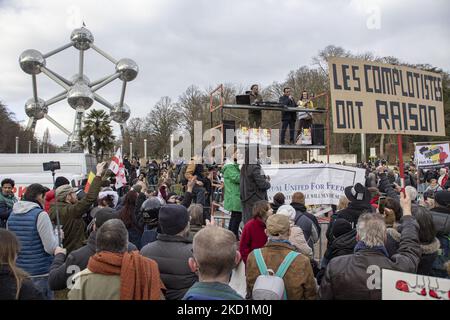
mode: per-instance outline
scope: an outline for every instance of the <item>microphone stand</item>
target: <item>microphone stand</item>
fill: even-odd
[[[56,215],[56,220],[57,226],[56,224],[57,229],[58,245],[58,246],[62,247],[61,237],[60,232],[61,234],[61,229],[59,213],[59,209],[55,199]],[[53,186],[55,185],[55,172],[56,171],[52,170]]]

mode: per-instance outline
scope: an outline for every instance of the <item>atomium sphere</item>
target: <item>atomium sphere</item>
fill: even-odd
[[[94,38],[91,32],[87,29],[83,27],[81,28],[75,29],[71,34],[70,39],[73,43],[75,48],[79,49],[80,50],[86,50],[90,48],[90,44],[94,43]]]
[[[139,71],[138,64],[137,66],[136,62],[131,59],[125,58],[122,59],[117,62],[116,67],[116,71],[120,72],[122,73],[120,77],[121,81],[131,81],[135,79]]]
[[[81,81],[77,81],[70,89],[67,95],[67,99],[68,103],[72,108],[76,110],[80,108],[85,110],[89,109],[92,105],[94,101],[94,95],[92,91],[85,83]]]
[[[46,61],[42,54],[38,51],[33,49],[30,49],[25,51],[20,55],[19,60],[20,66],[22,70],[28,74],[38,74],[41,72],[40,67],[46,65]]]
[[[114,105],[114,109],[110,112],[111,119],[119,124],[124,123],[129,119],[130,115],[130,109],[128,105],[124,103],[122,107],[119,107],[119,103],[115,103]]]
[[[36,103],[34,99],[35,98],[32,98],[28,99],[25,105],[25,111],[28,117],[33,118],[36,120],[40,120],[40,119],[44,118],[45,114],[47,114],[48,110],[48,106],[46,106],[45,101],[42,99],[38,98],[38,102]]]
[[[75,84],[76,83],[80,83],[84,84],[88,86],[90,86],[90,80],[84,73],[81,79],[79,78],[79,74],[76,74],[71,77],[70,81]]]

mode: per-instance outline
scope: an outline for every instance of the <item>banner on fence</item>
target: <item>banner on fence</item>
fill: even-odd
[[[286,203],[290,203],[293,192],[302,192],[305,196],[306,205],[338,204],[340,197],[344,195],[344,191],[345,187],[359,183],[364,184],[365,180],[365,170],[358,168],[347,166],[328,164],[298,164],[296,165],[281,165],[275,168],[272,166],[263,166],[264,174],[270,176],[271,187],[268,191],[269,202],[273,200],[273,196],[278,192],[282,192],[286,197]]]

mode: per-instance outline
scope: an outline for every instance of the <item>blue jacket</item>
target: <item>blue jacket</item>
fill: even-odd
[[[49,274],[48,273],[54,257],[46,252],[37,228],[37,222],[39,214],[43,211],[40,207],[34,207],[26,213],[19,214],[15,214],[14,209],[7,222],[9,230],[15,233],[21,245],[21,249],[16,262],[17,266],[21,268],[32,276]]]

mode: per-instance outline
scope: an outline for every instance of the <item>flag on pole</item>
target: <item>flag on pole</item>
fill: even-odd
[[[87,183],[84,189],[84,192],[87,193],[88,193],[90,186],[92,182],[95,177],[95,174],[91,171],[89,174]]]
[[[117,175],[119,171],[120,163],[122,163],[123,165],[121,150],[119,147],[116,153],[112,158],[110,163],[109,168],[115,175]]]
[[[109,168],[116,176],[116,181],[115,186],[117,189],[121,187],[126,184],[125,170],[122,157],[121,148],[118,148],[117,152],[116,153],[112,158]]]

